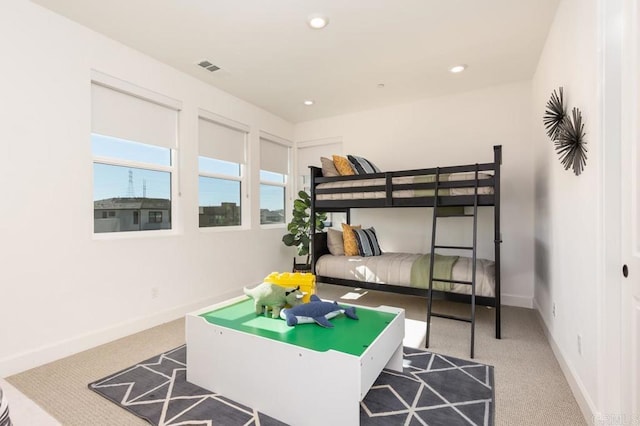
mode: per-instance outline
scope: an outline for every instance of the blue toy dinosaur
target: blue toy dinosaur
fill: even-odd
[[[343,307],[334,302],[328,302],[322,301],[317,295],[311,295],[309,303],[303,304],[287,309],[280,310],[280,318],[285,319],[288,326],[294,326],[300,323],[310,323],[314,322],[319,325],[324,327],[331,328],[335,326],[328,321],[330,319],[342,313],[343,313],[349,318],[357,320],[358,318],[355,311],[355,307]]]

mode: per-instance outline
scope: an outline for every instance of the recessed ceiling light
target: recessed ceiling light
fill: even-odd
[[[463,71],[467,68],[467,65],[461,64],[462,65],[457,65],[450,68],[450,72],[453,73],[459,73]]]
[[[318,14],[313,14],[308,17],[308,23],[311,28],[316,29],[320,29],[324,28],[328,24],[329,20],[326,16]]]
[[[314,101],[312,100],[304,100],[304,105],[309,106],[310,106],[314,105]]]

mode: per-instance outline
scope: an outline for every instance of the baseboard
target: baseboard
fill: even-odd
[[[541,314],[541,310],[536,300],[534,300],[534,307],[537,313],[541,325],[554,354],[569,385],[587,424],[594,425],[594,419],[598,418],[598,412],[595,405],[589,396],[582,382],[571,366],[566,360],[560,348],[551,334],[548,327]]]
[[[501,304],[511,306],[520,307],[532,309],[533,307],[533,298],[529,297],[514,295],[507,294],[501,293]]]
[[[92,348],[112,341],[179,318],[187,313],[211,304],[217,303],[239,295],[242,291],[238,290],[173,308],[147,316],[132,319],[106,328],[67,339],[8,357],[0,360],[0,378],[9,376]]]

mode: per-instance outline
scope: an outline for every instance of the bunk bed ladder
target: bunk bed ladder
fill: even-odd
[[[436,175],[434,189],[433,217],[431,243],[431,260],[429,268],[428,298],[427,305],[426,349],[429,347],[431,320],[432,316],[460,321],[469,322],[471,327],[470,334],[470,357],[474,359],[475,327],[476,266],[478,197],[478,181],[479,167],[477,163],[475,167],[473,205],[473,214],[468,214],[464,213],[456,216],[463,216],[473,218],[473,239],[472,246],[460,246],[440,245],[436,244],[436,231],[438,219],[448,217],[439,215],[439,195],[440,167],[436,168]],[[471,286],[471,314],[469,318],[433,312],[432,310],[433,290],[433,281],[444,282],[454,284],[462,284]],[[434,268],[436,249],[453,250],[468,250],[472,252],[472,277],[471,281],[463,281],[434,277]]]

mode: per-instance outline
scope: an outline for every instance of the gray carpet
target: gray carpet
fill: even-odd
[[[417,424],[444,425],[494,425],[494,392],[493,367],[483,364],[404,347],[405,367],[403,373],[386,370],[382,372],[361,404],[360,411],[361,425],[412,425]],[[123,408],[155,425],[207,424],[207,421],[224,426],[247,425],[275,426],[283,423],[214,392],[203,389],[186,381],[186,346],[183,345],[89,384],[89,388]]]

